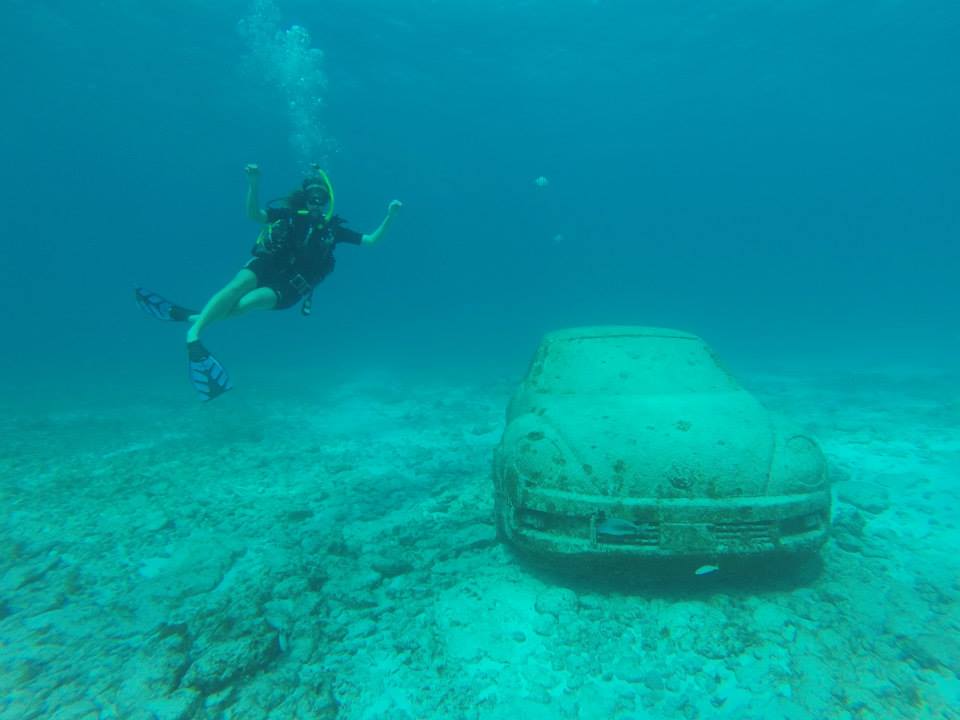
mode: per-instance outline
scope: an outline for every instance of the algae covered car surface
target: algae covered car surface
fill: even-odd
[[[499,533],[517,547],[544,555],[676,557],[680,556],[759,556],[780,552],[816,551],[826,538],[830,513],[830,490],[825,459],[815,440],[778,422],[717,361],[709,347],[697,336],[674,330],[642,327],[591,327],[557,331],[546,335],[508,409],[506,427],[494,459],[495,504]]]

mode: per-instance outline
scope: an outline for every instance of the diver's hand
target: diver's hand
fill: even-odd
[[[251,182],[253,182],[259,179],[260,171],[258,164],[252,163],[245,166],[244,170]]]
[[[388,217],[392,217],[402,208],[403,204],[398,200],[392,200],[389,204],[387,213]]]

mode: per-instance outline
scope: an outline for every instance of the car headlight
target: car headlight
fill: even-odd
[[[772,469],[769,493],[777,494],[807,493],[824,488],[827,482],[826,463],[824,456],[818,444],[808,436],[798,434],[779,437]]]

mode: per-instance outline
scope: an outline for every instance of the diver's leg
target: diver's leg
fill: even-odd
[[[202,331],[211,323],[228,317],[242,298],[248,293],[255,289],[257,284],[257,277],[251,269],[243,268],[237,274],[224,288],[211,297],[192,325],[187,334],[187,343],[198,341]]]
[[[237,303],[230,312],[230,317],[241,315],[252,310],[272,310],[276,305],[278,300],[276,292],[271,287],[260,287],[245,294]]]

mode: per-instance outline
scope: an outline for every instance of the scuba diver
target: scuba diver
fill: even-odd
[[[313,165],[311,174],[286,199],[285,206],[260,208],[259,197],[259,165],[249,164],[244,168],[248,178],[246,205],[248,217],[264,226],[252,251],[253,256],[228,284],[212,296],[200,312],[185,308],[141,287],[135,288],[135,301],[148,314],[161,320],[191,323],[186,336],[190,379],[203,400],[212,400],[232,388],[229,377],[222,365],[201,343],[201,334],[211,323],[254,310],[277,310],[289,308],[300,301],[302,315],[310,315],[313,289],[335,268],[334,249],[337,244],[373,245],[381,240],[402,204],[396,199],[389,203],[386,217],[372,233],[363,234],[345,227],[345,220],[334,214],[334,192],[328,177],[317,165]]]

